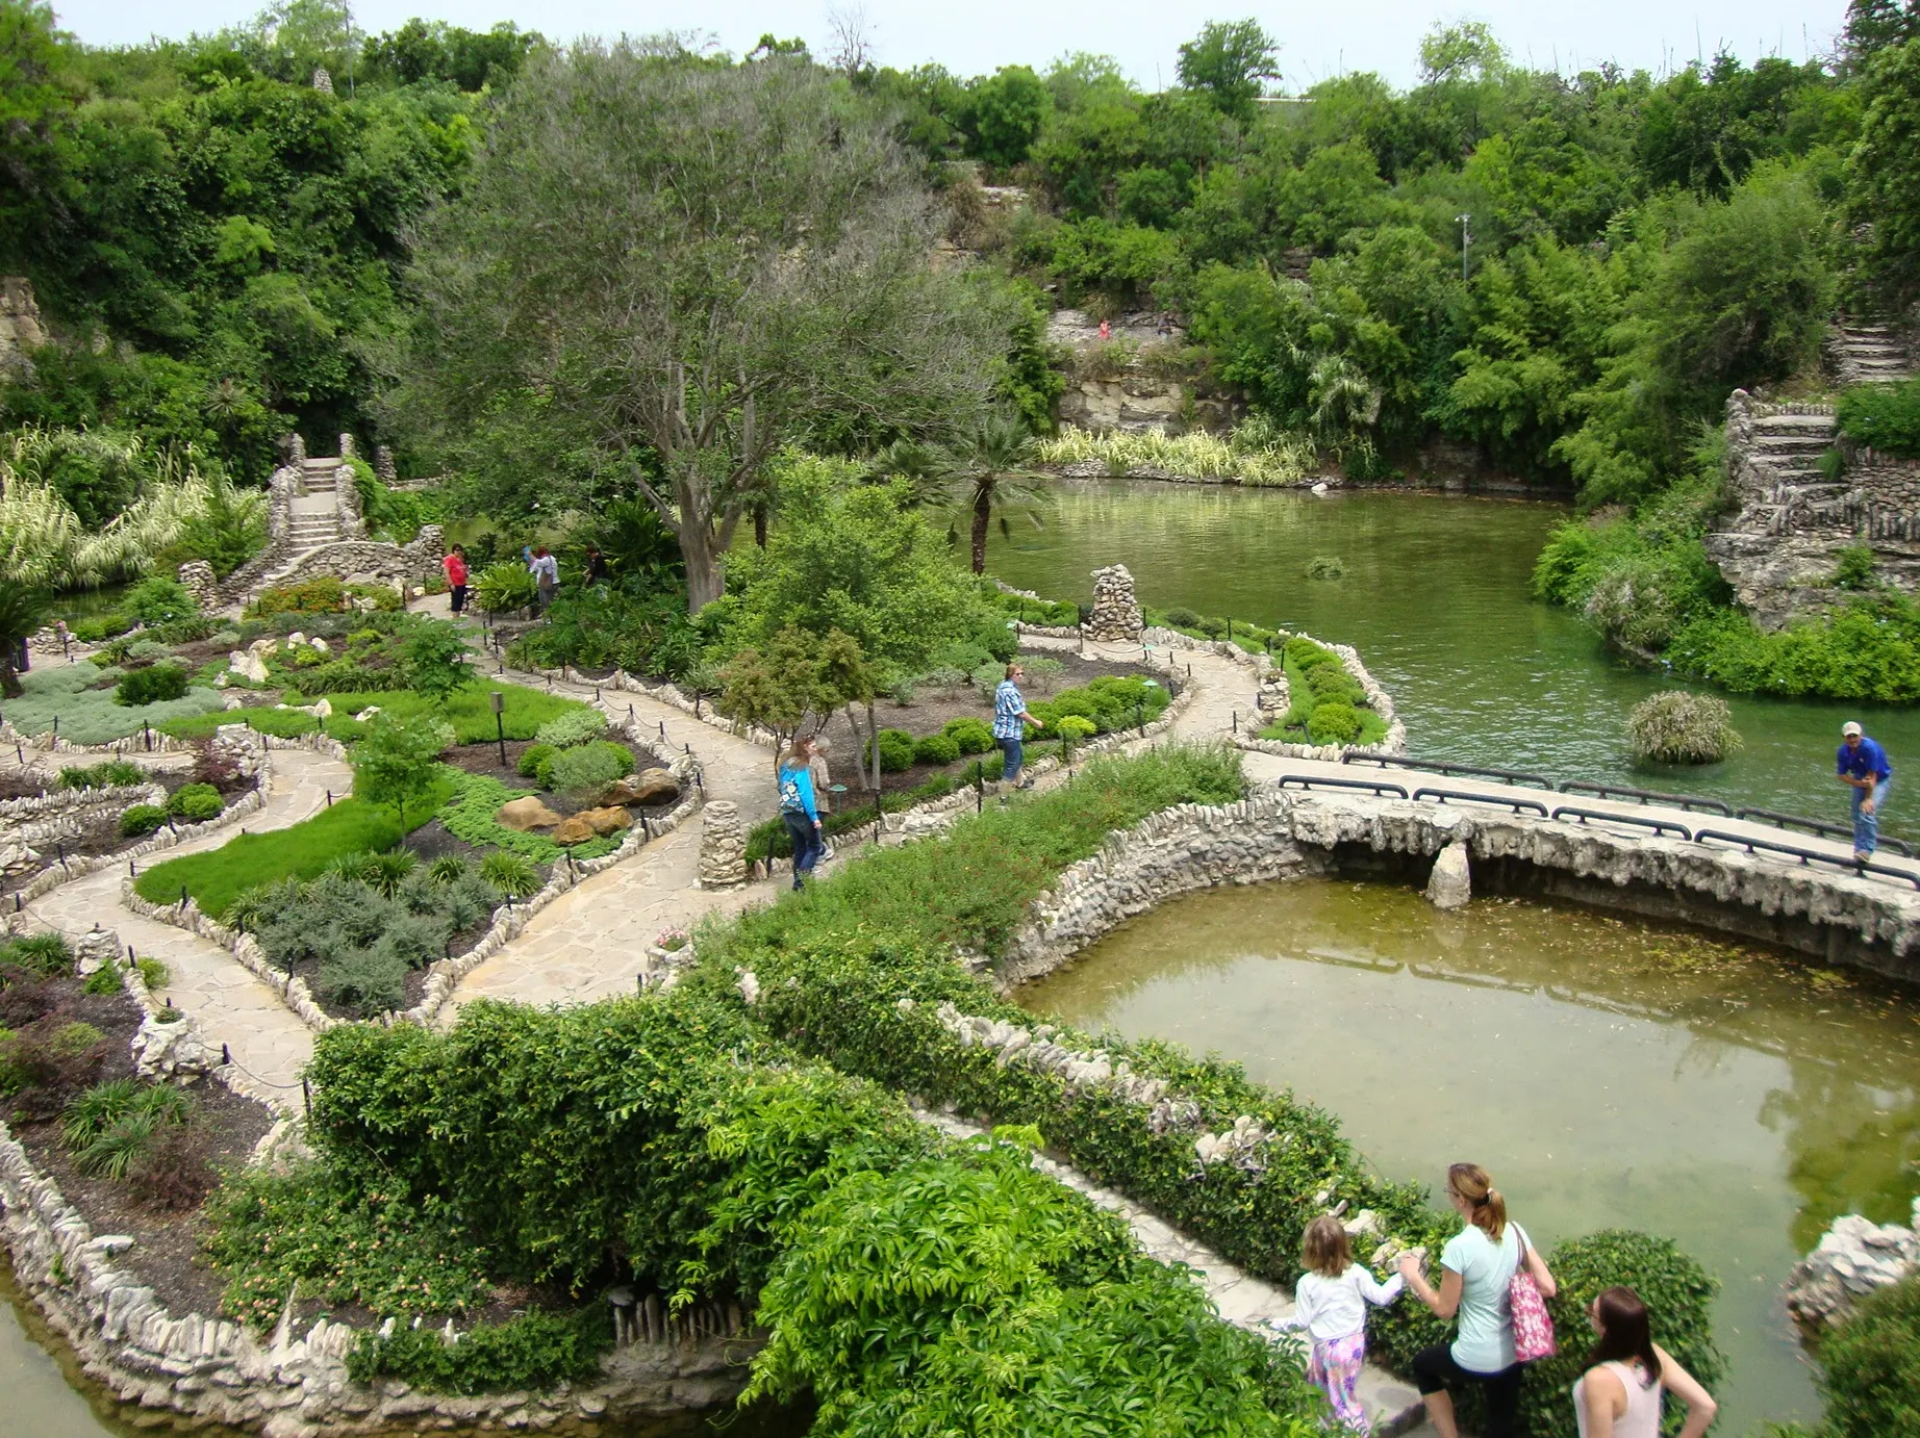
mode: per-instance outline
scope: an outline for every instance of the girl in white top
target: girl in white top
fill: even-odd
[[[1648,1312],[1640,1297],[1630,1288],[1616,1286],[1600,1293],[1588,1310],[1591,1324],[1599,1338],[1586,1371],[1572,1388],[1580,1438],[1659,1438],[1663,1392],[1673,1392],[1687,1404],[1688,1416],[1679,1438],[1700,1438],[1715,1419],[1718,1405],[1700,1384],[1651,1339]]]
[[[1366,1303],[1385,1307],[1401,1293],[1405,1281],[1397,1275],[1383,1285],[1352,1258],[1347,1234],[1337,1219],[1323,1215],[1308,1225],[1303,1242],[1303,1258],[1307,1269],[1295,1289],[1295,1313],[1273,1325],[1282,1329],[1305,1328],[1312,1342],[1307,1376],[1325,1392],[1336,1422],[1354,1434],[1370,1434],[1370,1424],[1355,1391],[1365,1358]]]

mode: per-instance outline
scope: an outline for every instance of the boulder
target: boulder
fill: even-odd
[[[632,820],[625,808],[614,803],[607,806],[583,811],[575,816],[589,824],[596,835],[605,836],[631,827]]]
[[[555,843],[564,846],[570,846],[587,842],[598,836],[593,825],[584,814],[577,814],[562,821],[550,836]]]
[[[1438,909],[1449,910],[1465,906],[1471,898],[1471,885],[1469,859],[1465,844],[1455,840],[1440,851],[1424,894]]]
[[[304,646],[307,642],[307,636],[302,632],[296,630],[287,636],[285,643],[286,650],[290,652]]]
[[[229,671],[238,674],[252,684],[265,684],[269,678],[266,666],[257,649],[246,651],[231,651],[229,658]]]
[[[309,642],[312,649],[323,655],[330,653],[330,647],[324,638],[315,636]]]
[[[646,769],[616,782],[607,789],[606,800],[609,805],[654,805],[673,802],[680,797],[680,784],[667,770],[655,767]]]
[[[507,803],[496,812],[495,819],[507,828],[522,832],[561,825],[562,817],[536,796],[527,796]]]

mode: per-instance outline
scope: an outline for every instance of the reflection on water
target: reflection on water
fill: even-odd
[[[1024,525],[990,539],[990,571],[1008,581],[1059,598],[1090,600],[1092,568],[1122,561],[1134,572],[1143,602],[1291,627],[1358,647],[1370,669],[1395,697],[1415,755],[1722,797],[1737,803],[1842,820],[1847,796],[1832,776],[1833,754],[1848,705],[1728,698],[1747,747],[1724,764],[1687,770],[1635,768],[1625,750],[1622,727],[1632,705],[1670,681],[1613,657],[1577,618],[1529,598],[1532,563],[1564,509],[1541,502],[1382,492],[1311,494],[1137,481],[1077,481],[1060,483],[1043,532]],[[1900,766],[1902,753],[1920,759],[1920,708],[1873,709],[1862,716]],[[1920,837],[1920,796],[1892,802],[1883,831]],[[1341,581],[1307,580],[1305,565],[1319,555],[1338,556],[1347,568]]]
[[[1337,1114],[1360,1149],[1389,1177],[1438,1184],[1451,1160],[1483,1162],[1543,1242],[1618,1225],[1671,1236],[1723,1281],[1715,1326],[1732,1366],[1723,1394],[1724,1431],[1742,1435],[1755,1420],[1818,1416],[1818,1399],[1778,1295],[1788,1269],[1835,1215],[1852,1211],[1903,1222],[1920,1180],[1920,1005],[1865,981],[1802,966],[1766,952],[1588,911],[1493,899],[1441,914],[1413,892],[1385,885],[1307,881],[1206,893],[1162,906],[1087,951],[1075,967],[1023,989],[1021,1002],[1083,1026],[1170,1039],[1244,1063],[1252,1078],[1294,1091]]]

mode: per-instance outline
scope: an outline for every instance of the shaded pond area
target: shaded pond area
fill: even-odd
[[[1142,603],[1301,629],[1323,640],[1352,644],[1393,697],[1408,729],[1409,753],[1419,756],[1717,797],[1727,802],[1844,821],[1847,795],[1832,775],[1841,722],[1857,714],[1889,750],[1898,776],[1904,762],[1920,764],[1920,710],[1727,696],[1746,747],[1724,764],[1687,769],[1635,767],[1624,747],[1624,721],[1635,702],[1675,681],[1614,656],[1575,615],[1531,599],[1530,576],[1540,548],[1569,511],[1549,502],[1383,491],[1312,493],[1134,481],[1058,481],[1041,530],[1021,523],[990,540],[989,571],[1007,582],[1056,598],[1089,602],[1093,568],[1121,561],[1135,574]],[[1883,833],[1920,838],[1920,793],[1908,801],[1897,778]],[[1318,555],[1342,559],[1343,579],[1309,580],[1306,565]]]
[[[1409,888],[1329,879],[1210,891],[1162,905],[1083,952],[1073,967],[1021,989],[1020,1002],[1086,1028],[1166,1039],[1243,1063],[1254,1080],[1287,1088],[1331,1111],[1383,1175],[1439,1188],[1449,1161],[1481,1162],[1542,1244],[1612,1226],[1671,1236],[1721,1280],[1715,1331],[1730,1361],[1718,1431],[1744,1436],[1759,1419],[1817,1418],[1820,1403],[1779,1295],[1789,1268],[1835,1216],[1852,1211],[1904,1222],[1920,1176],[1920,1002],[1855,975],[1819,970],[1762,949],[1576,908],[1488,898],[1442,914]]]

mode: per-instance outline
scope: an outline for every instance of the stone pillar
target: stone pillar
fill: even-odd
[[[317,66],[312,72],[311,81],[311,87],[317,91],[328,94],[334,93],[331,77],[326,68]]]
[[[374,452],[373,466],[376,475],[382,483],[390,486],[397,482],[397,469],[391,449],[385,445],[377,445]]]
[[[123,951],[116,931],[102,929],[96,926],[79,940],[74,946],[77,962],[77,972],[82,976],[88,976],[122,957]]]
[[[289,459],[289,464],[297,469],[303,466],[308,456],[303,436],[296,432],[289,437],[287,444],[287,451]]]
[[[714,799],[703,808],[703,830],[699,860],[699,884],[702,889],[721,890],[739,888],[747,882],[747,869],[745,857],[746,835],[739,818],[737,803]]]
[[[1470,866],[1467,848],[1464,842],[1455,840],[1444,847],[1437,857],[1424,896],[1438,908],[1448,910],[1460,908],[1469,902],[1471,894]]]
[[[1143,617],[1136,597],[1133,577],[1124,565],[1115,565],[1093,571],[1094,595],[1092,610],[1084,629],[1087,638],[1098,641],[1138,641],[1144,629]]]
[[[355,458],[355,442],[352,434],[342,433],[339,437],[339,456],[343,461]]]
[[[195,560],[179,565],[177,579],[202,612],[210,609],[217,601],[216,589],[217,583],[212,566],[206,560]]]

